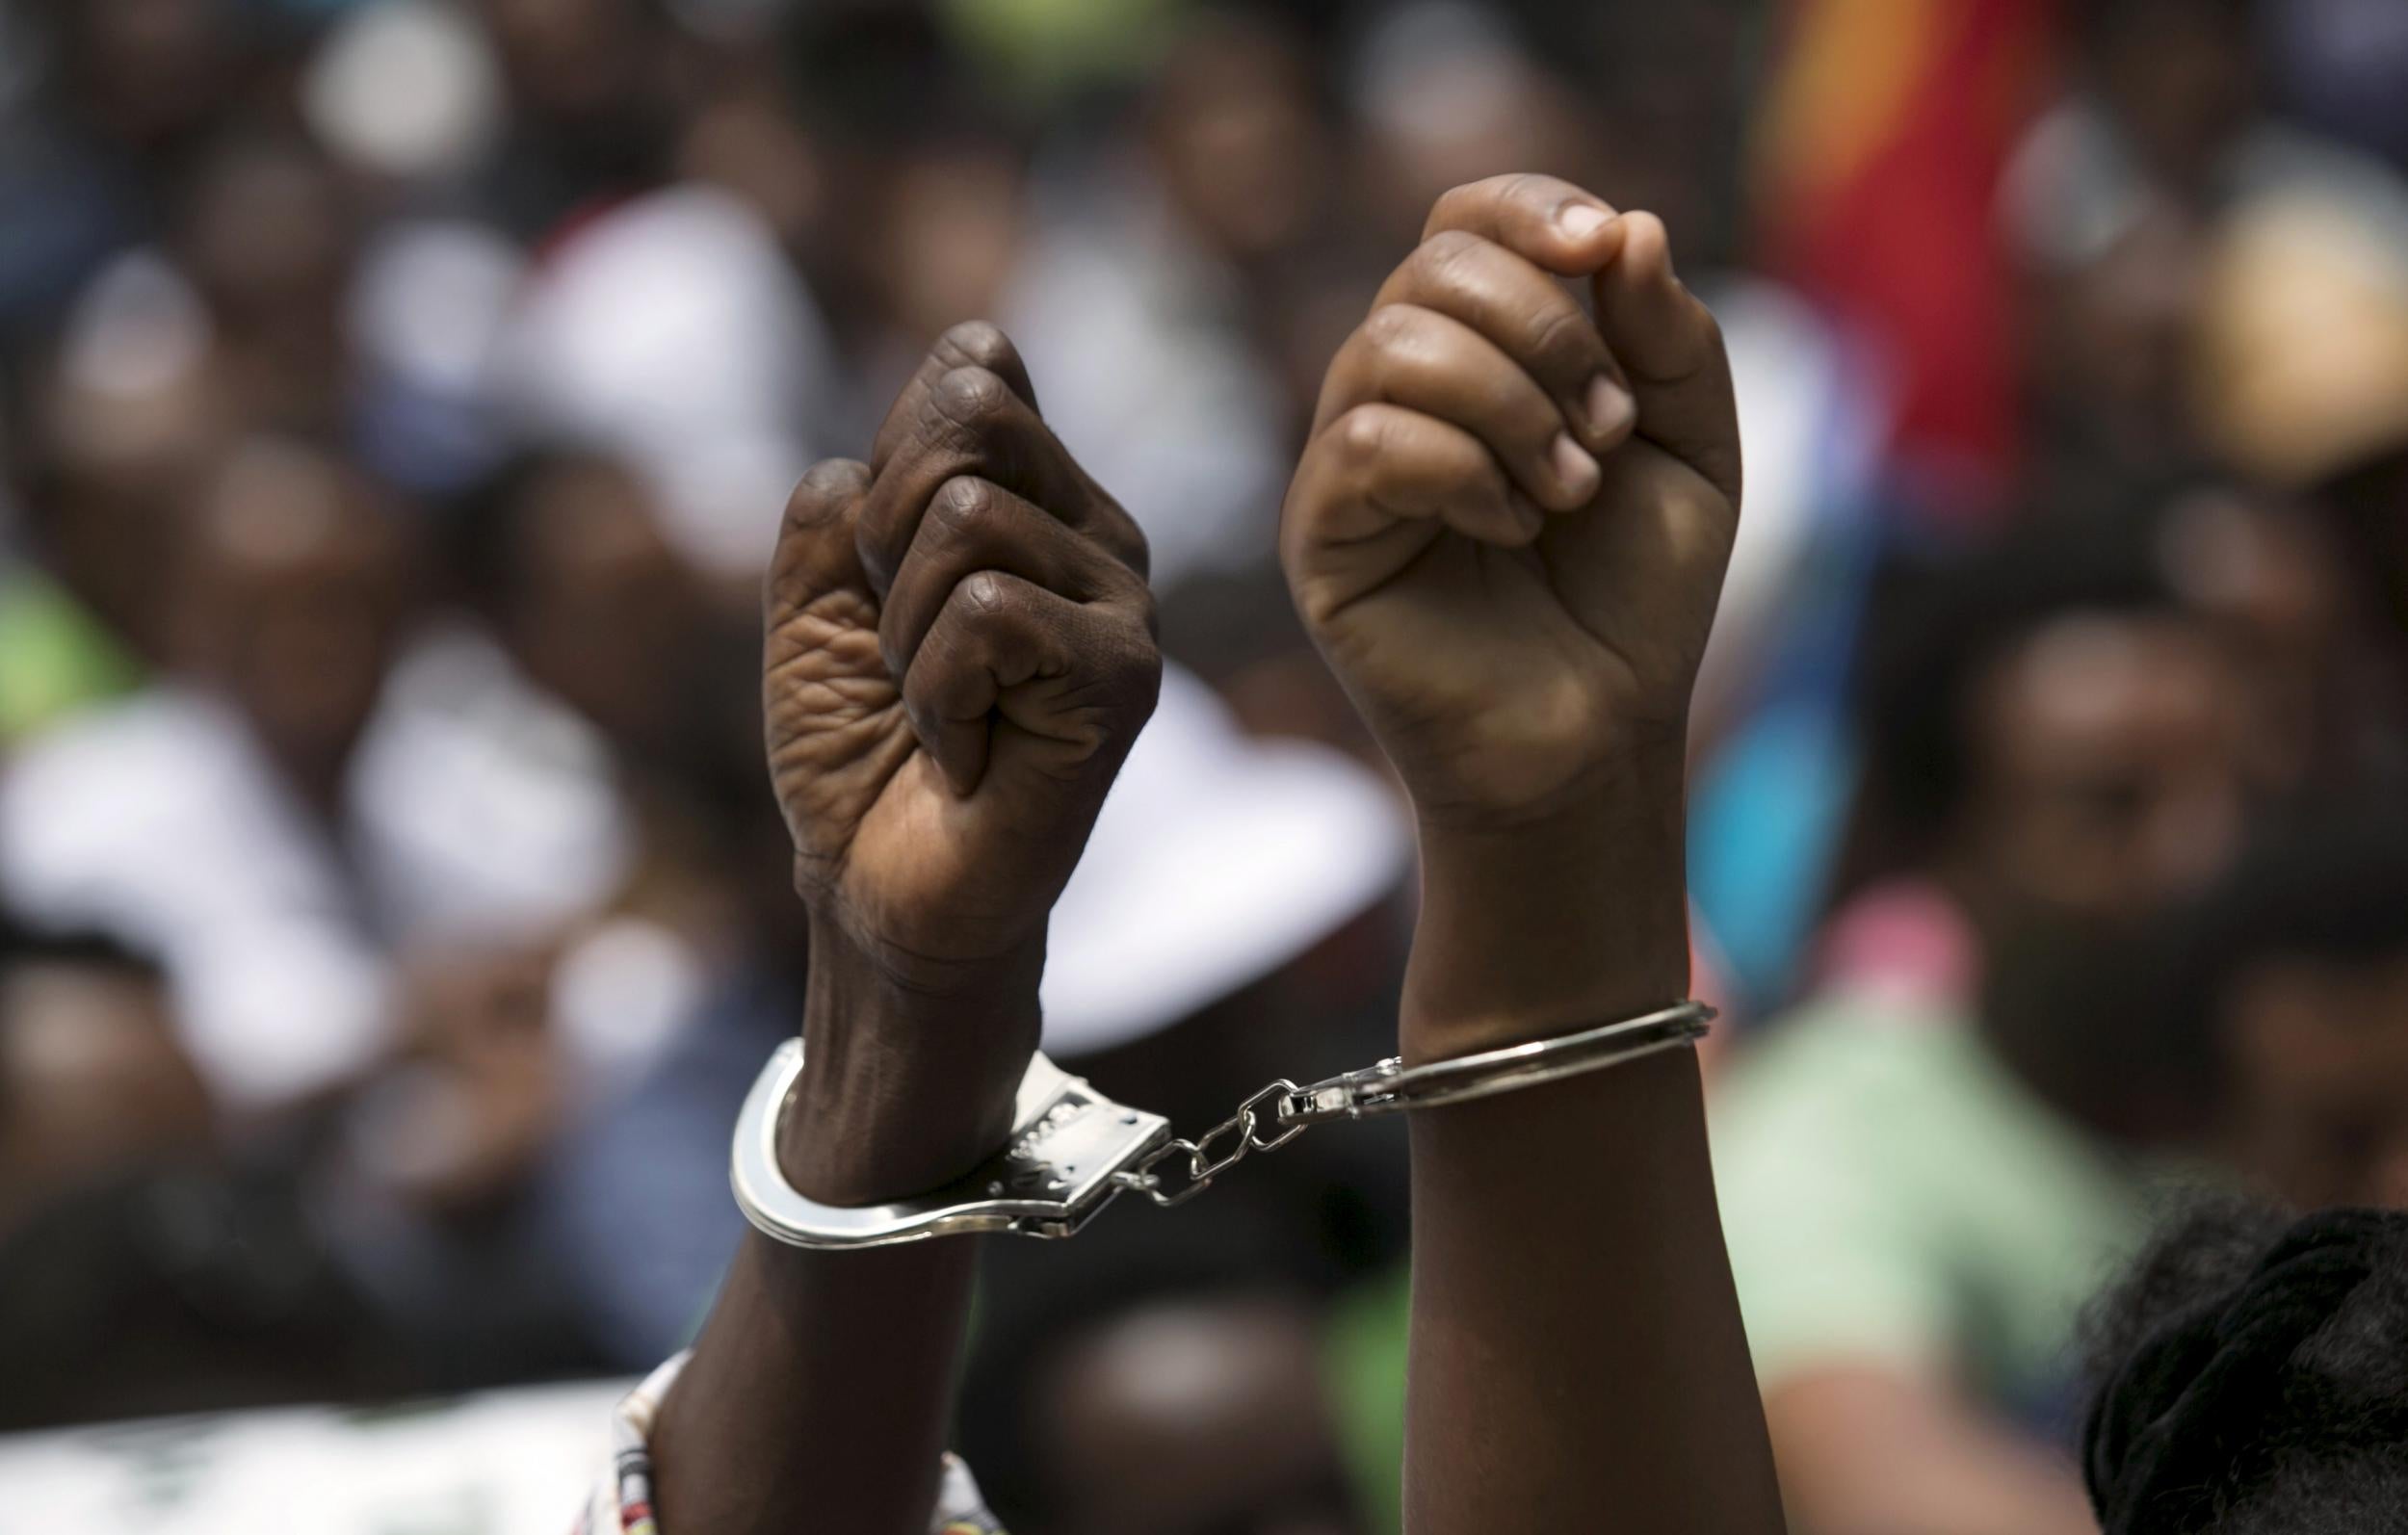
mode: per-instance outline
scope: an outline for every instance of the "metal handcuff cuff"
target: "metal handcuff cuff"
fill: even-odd
[[[775,1050],[748,1094],[735,1132],[730,1177],[737,1202],[751,1224],[769,1237],[798,1248],[842,1249],[892,1245],[944,1236],[1000,1232],[1045,1238],[1069,1237],[1121,1192],[1136,1190],[1165,1208],[1185,1202],[1251,1152],[1271,1152],[1313,1125],[1455,1104],[1551,1081],[1691,1044],[1705,1034],[1715,1010],[1690,1000],[1653,1013],[1565,1035],[1411,1067],[1395,1058],[1303,1087],[1283,1079],[1247,1097],[1232,1117],[1192,1140],[1172,1137],[1165,1118],[1119,1105],[1036,1053],[1018,1088],[1014,1130],[1006,1145],[960,1178],[920,1196],[872,1207],[836,1207],[808,1199],[787,1182],[777,1157],[778,1127],[803,1066],[802,1041],[791,1038]]]

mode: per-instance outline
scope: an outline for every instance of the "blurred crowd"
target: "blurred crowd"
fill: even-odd
[[[1286,607],[1273,529],[1322,368],[1445,188],[1505,169],[1549,170],[1662,216],[1730,339],[1748,456],[1745,526],[1693,722],[1691,868],[1699,986],[1726,1010],[1711,1064],[1717,1172],[1741,1298],[1798,1528],[1958,1535],[2091,1528],[2062,1451],[2080,1305],[2181,1188],[2243,1187],[2300,1204],[2408,1202],[2408,20],[2397,0],[5,0],[0,5],[0,1427],[305,1399],[378,1399],[647,1367],[687,1339],[737,1237],[724,1138],[754,1071],[797,1020],[808,955],[758,744],[758,580],[789,485],[816,456],[858,454],[914,359],[952,322],[994,318],[1026,354],[1047,421],[1147,531],[1172,675],[1053,926],[1046,1048],[1114,1094],[1200,1131],[1269,1079],[1310,1080],[1385,1054],[1412,896],[1400,806]],[[1368,1128],[1313,1136],[1176,1213],[1117,1210],[1065,1251],[1021,1242],[992,1252],[961,1436],[1000,1513],[1024,1533],[1392,1530],[1402,1392],[1402,1144]]]

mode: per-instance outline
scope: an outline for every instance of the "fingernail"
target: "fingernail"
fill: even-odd
[[[1583,413],[1589,431],[1595,438],[1608,439],[1614,437],[1628,426],[1635,411],[1634,403],[1629,393],[1609,375],[1599,374],[1592,378],[1584,394]]]
[[[1574,240],[1584,240],[1600,231],[1611,221],[1611,215],[1592,205],[1570,201],[1559,209],[1556,217],[1559,227]]]
[[[1550,459],[1554,471],[1568,492],[1585,501],[1602,480],[1599,463],[1566,432],[1558,431],[1551,443]]]

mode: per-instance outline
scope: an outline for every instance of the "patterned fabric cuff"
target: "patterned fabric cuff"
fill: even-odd
[[[663,1535],[652,1509],[650,1454],[647,1441],[658,1408],[689,1356],[681,1353],[661,1366],[619,1403],[613,1418],[613,1459],[575,1528],[575,1535]],[[937,1507],[931,1524],[932,1535],[1004,1535],[1002,1527],[986,1510],[968,1466],[949,1453],[945,1458]]]

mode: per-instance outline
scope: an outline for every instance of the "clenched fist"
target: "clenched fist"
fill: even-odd
[[[1424,242],[1390,278],[1327,374],[1312,440],[1287,501],[1282,554],[1302,615],[1406,782],[1423,816],[1493,823],[1540,819],[1591,793],[1632,752],[1678,747],[1739,515],[1740,457],[1729,372],[1714,320],[1673,275],[1663,225],[1648,213],[1620,215],[1567,182],[1522,174],[1450,192],[1431,214]],[[1593,320],[1558,278],[1582,279],[1593,295]]]
[[[1048,914],[1076,863],[1113,775],[1152,708],[1160,677],[1143,538],[1129,516],[1080,469],[1039,418],[1030,379],[1008,341],[990,325],[951,330],[898,399],[864,463],[834,459],[811,470],[789,506],[768,584],[765,696],[771,776],[795,843],[797,885],[813,916],[813,1004],[806,1020],[806,1103],[787,1166],[808,1191],[871,1198],[943,1179],[1001,1142],[1019,1077],[1036,1044],[1035,990]],[[873,1166],[833,1143],[868,1139],[883,1148]],[[910,1119],[909,1133],[887,1133],[896,1115]]]
[[[1283,560],[1302,617],[1411,792],[1422,825],[1425,905],[1406,999],[1406,1054],[1423,1055],[1505,1042],[1678,997],[1686,984],[1680,866],[1680,773],[1688,703],[1738,523],[1741,467],[1729,371],[1715,321],[1673,274],[1663,225],[1549,177],[1517,174],[1463,187],[1440,199],[1419,248],[1398,269],[1332,364],[1283,518]],[[1587,288],[1593,317],[1560,279]]]

